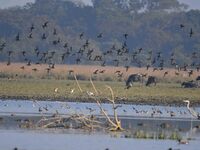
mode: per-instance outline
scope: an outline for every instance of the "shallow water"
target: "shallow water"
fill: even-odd
[[[70,102],[48,101],[39,101],[36,103],[32,101],[20,100],[0,100],[0,112],[1,114],[6,113],[4,114],[8,113],[29,114],[34,115],[40,114],[38,110],[39,110],[39,107],[44,108],[48,108],[48,112],[43,109],[43,114],[51,114],[56,112],[57,111],[61,114],[68,114],[77,113],[90,114],[101,115],[100,110],[97,105],[96,103],[80,103]],[[120,108],[119,106],[117,110],[119,116],[137,116],[148,117],[152,117],[152,114],[154,111],[153,117],[158,117],[183,118],[191,118],[191,114],[187,110],[186,106],[177,107],[173,106],[162,106],[156,105],[158,106],[146,105],[136,105],[120,104]],[[107,104],[102,104],[102,106],[106,111],[109,115],[113,115],[112,106],[113,105]],[[200,112],[200,107],[196,107],[194,111]],[[174,115],[171,117],[172,113]]]
[[[159,140],[131,139],[121,138],[120,135],[113,137],[108,134],[95,133],[91,134],[73,133],[74,134],[68,133],[62,133],[46,132],[15,130],[0,130],[0,148],[4,150],[12,150],[15,146],[20,150],[67,150],[65,149],[74,150],[105,150],[107,147],[110,150],[131,150],[135,149],[142,150],[168,150],[169,148],[185,150],[199,150],[200,143],[200,139],[193,140],[188,143],[190,144],[184,145],[180,144],[176,141],[170,140]]]
[[[133,133],[138,130],[152,132],[158,134],[160,131],[169,132],[179,131],[183,138],[193,137],[193,138],[188,145],[183,145],[174,140],[159,140],[155,135],[154,139],[146,139],[126,138],[125,133],[112,133],[112,134],[104,132],[90,132],[77,129],[52,129],[44,130],[20,129],[16,120],[20,119],[24,120],[26,119],[39,120],[43,114],[49,116],[57,111],[63,115],[69,115],[74,113],[93,114],[101,118],[102,116],[99,109],[95,103],[81,103],[50,101],[39,101],[37,104],[32,101],[17,100],[0,100],[0,117],[2,121],[0,119],[0,149],[11,150],[15,147],[22,150],[64,150],[68,149],[79,150],[105,150],[107,147],[109,150],[134,149],[139,149],[168,150],[169,148],[185,150],[191,149],[192,150],[199,150],[200,142],[200,133],[199,129],[194,131],[194,127],[200,125],[200,120],[191,117],[186,107],[155,106],[147,105],[122,105],[117,110],[120,119],[122,123],[123,128],[128,129],[128,132]],[[112,115],[112,106],[109,104],[102,104],[103,108],[107,111],[109,115]],[[160,125],[164,123],[170,125],[170,127],[164,130]],[[194,109],[199,112],[200,108],[198,107]],[[152,116],[152,111],[157,112]],[[175,114],[172,118],[171,111]],[[42,112],[39,112],[39,108],[42,108]],[[48,108],[46,111],[43,107]]]
[[[192,117],[185,106],[181,107],[169,106],[158,106],[160,105],[155,106],[147,105],[128,105],[122,104],[117,110],[118,115],[122,123],[122,126],[127,129],[137,129],[144,128],[150,130],[157,130],[160,125],[164,123],[170,125],[170,129],[178,129],[182,131],[187,131],[196,126],[200,126],[200,121]],[[88,115],[93,113],[95,116],[102,117],[102,115],[96,103],[80,103],[70,102],[48,101],[40,101],[36,102],[23,100],[0,100],[0,116],[9,116],[3,120],[7,120],[7,124],[0,124],[0,127],[5,126],[12,126],[13,122],[13,116],[18,117],[20,116],[25,118],[24,119],[36,116],[40,117],[45,115],[50,116],[57,112],[62,115],[68,115],[76,113]],[[111,104],[102,104],[103,109],[111,116],[113,115],[112,106]],[[195,110],[199,112],[200,111],[200,107],[196,107]],[[41,118],[33,118],[35,121]],[[43,111],[39,112],[39,110],[40,109]],[[173,113],[173,116],[170,114]]]

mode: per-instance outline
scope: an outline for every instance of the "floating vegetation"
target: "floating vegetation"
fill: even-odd
[[[140,131],[136,131],[135,134],[135,138],[146,138],[144,139],[149,138],[150,138],[149,135],[149,133],[148,135],[145,131],[141,130],[138,130]]]
[[[131,131],[128,131],[124,132],[124,138],[130,138],[145,139],[155,139],[166,140],[164,139],[177,140],[182,139],[182,138],[179,132],[175,131],[176,132],[163,132],[165,131],[154,132],[147,130],[149,131],[138,129],[140,130],[133,131],[135,132]]]
[[[167,136],[166,135],[164,132],[160,132],[158,136],[159,139],[166,139]]]
[[[171,136],[170,134],[170,139],[175,140],[181,139],[181,135],[176,131],[177,132],[172,132]]]

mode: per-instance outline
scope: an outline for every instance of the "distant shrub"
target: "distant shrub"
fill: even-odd
[[[6,73],[0,72],[0,78],[9,78],[10,76],[10,75]]]
[[[89,76],[88,78],[87,76],[82,74],[77,74],[79,75],[76,75],[77,80],[84,80],[82,81],[86,80],[89,80]],[[74,76],[73,75],[69,75],[67,76],[63,79],[71,80],[75,80]]]
[[[77,80],[89,80],[89,79],[86,75],[80,74],[79,74],[76,76]]]
[[[113,78],[108,76],[109,77],[105,77],[104,80],[105,81],[114,81]]]
[[[70,75],[68,77],[67,75],[67,80],[75,80],[74,77],[75,76]]]

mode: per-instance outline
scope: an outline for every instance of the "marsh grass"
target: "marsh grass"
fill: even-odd
[[[189,99],[194,103],[200,103],[200,89],[189,89],[181,88],[179,84],[173,83],[163,83],[156,86],[148,87],[140,84],[136,84],[132,87],[129,90],[125,89],[125,83],[123,82],[98,81],[94,81],[94,83],[101,99],[105,99],[111,95],[104,86],[107,85],[111,87],[115,93],[116,103],[123,102],[136,102],[141,103],[139,102],[150,103],[180,103],[184,99]],[[46,99],[58,100],[75,101],[73,100],[80,101],[91,101],[86,93],[80,91],[75,81],[71,80],[37,79],[15,79],[11,80],[5,79],[0,79],[0,97],[4,98],[37,99],[41,99],[45,100]],[[86,91],[95,92],[89,81],[79,81],[81,88]],[[57,93],[54,92],[55,88],[59,88]],[[71,91],[73,88],[75,92],[71,93]]]
[[[125,132],[124,135],[125,138],[130,138],[145,139],[158,139],[163,140],[167,139],[174,140],[178,140],[182,138],[181,134],[179,132],[173,131],[164,132],[164,131],[157,132],[147,131],[140,129],[138,129],[138,130],[130,132]]]
[[[89,80],[91,76],[93,81],[125,81],[131,73],[132,74],[139,73],[151,75],[156,76],[159,80],[159,82],[170,83],[180,83],[187,80],[193,80],[200,74],[195,69],[193,74],[190,78],[187,71],[182,71],[178,72],[179,74],[180,75],[176,75],[177,70],[176,70],[172,68],[166,68],[163,70],[157,71],[153,71],[153,68],[150,68],[147,72],[146,68],[144,68],[130,67],[128,71],[126,71],[125,67],[121,66],[122,67],[106,66],[106,67],[91,65],[72,65],[56,64],[54,69],[52,69],[48,74],[47,71],[48,65],[46,64],[41,64],[39,65],[33,64],[30,66],[25,65],[27,64],[21,63],[13,63],[9,66],[8,66],[4,62],[0,63],[0,78],[21,79],[31,79],[29,78],[38,79],[46,79],[67,80],[74,80],[73,75],[72,77],[68,71],[73,70],[75,74],[76,74],[78,79],[83,80]],[[100,71],[104,70],[104,73],[93,74],[93,72],[98,69]],[[118,76],[115,71],[120,71],[120,73],[124,73],[122,77],[118,77]],[[168,73],[165,78],[163,75],[166,70]],[[23,65],[24,69],[20,69]],[[36,67],[37,71],[33,71]]]

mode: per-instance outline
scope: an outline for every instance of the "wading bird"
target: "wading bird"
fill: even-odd
[[[189,111],[195,118],[200,119],[200,117],[199,113],[194,111],[190,106],[190,101],[189,100],[185,100],[183,101],[187,103],[187,108]]]

